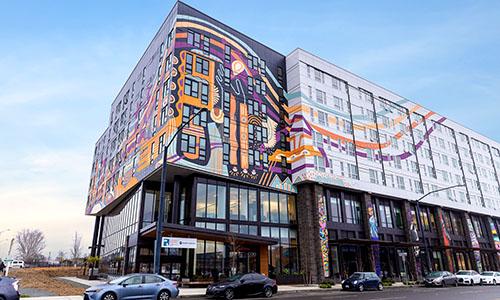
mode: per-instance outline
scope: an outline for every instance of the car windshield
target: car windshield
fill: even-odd
[[[360,273],[355,273],[353,274],[348,278],[353,279],[355,279],[356,280],[361,278],[362,274]]]
[[[486,276],[494,276],[494,273],[492,272],[482,272],[481,275]]]
[[[226,280],[228,281],[232,281],[230,282],[235,281],[236,281],[240,279],[243,275],[244,274],[236,274],[234,275],[228,279]]]
[[[443,275],[443,273],[441,272],[432,272],[427,276],[434,277],[439,277]]]
[[[470,275],[470,272],[468,271],[460,271],[455,274],[457,275]]]
[[[118,278],[117,278],[108,282],[108,283],[113,284],[118,284],[123,281],[130,277],[131,276],[123,276]]]

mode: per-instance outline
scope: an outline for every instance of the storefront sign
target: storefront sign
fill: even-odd
[[[378,232],[377,223],[375,219],[373,204],[369,200],[367,206],[369,218],[370,232],[370,236],[371,240],[375,240],[378,241],[379,239]],[[378,244],[373,244],[372,247],[374,258],[374,262],[377,275],[381,275],[380,258],[380,249]]]
[[[498,250],[500,250],[500,239],[494,223],[492,222],[490,222],[490,224],[492,235],[494,240],[495,248]],[[500,253],[497,253],[499,258],[500,260]]]
[[[473,225],[470,219],[468,218],[467,217],[467,222],[471,241],[473,248],[479,248],[479,243],[476,236]],[[482,272],[482,264],[481,260],[480,251],[474,251],[474,254],[477,265],[479,272]]]
[[[197,239],[191,238],[183,238],[167,237],[163,237],[162,240],[162,248],[181,248],[192,249],[196,249],[197,245]]]
[[[326,223],[327,219],[326,216],[324,203],[322,195],[318,193],[318,205],[319,227],[319,231],[321,247],[323,265],[324,277],[330,277],[329,259],[328,238],[328,232]]]

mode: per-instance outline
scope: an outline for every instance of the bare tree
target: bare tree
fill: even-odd
[[[62,264],[65,259],[65,252],[61,250],[59,251],[58,252],[58,256],[57,254],[56,260],[59,261],[60,264]]]
[[[17,246],[17,250],[18,256],[26,262],[32,262],[36,259],[42,257],[42,250],[46,247],[45,238],[44,234],[40,230],[36,229],[32,230],[28,229],[23,229],[22,231],[18,232],[15,239]]]
[[[241,244],[237,237],[235,233],[231,232],[227,235],[226,241],[228,249],[229,247],[230,257],[230,275],[234,275],[236,273],[237,265],[237,260],[236,262],[237,257],[237,253],[241,248]]]
[[[72,246],[70,250],[70,254],[72,258],[73,261],[76,261],[81,255],[81,244],[82,236],[80,236],[76,231],[72,242]]]

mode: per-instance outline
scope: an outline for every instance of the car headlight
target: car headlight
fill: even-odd
[[[92,293],[98,293],[104,289],[97,289],[95,290],[87,290],[87,292]]]
[[[354,284],[357,284],[358,282],[358,280],[356,280],[355,279]]]
[[[344,284],[345,280],[342,280],[341,284]]]

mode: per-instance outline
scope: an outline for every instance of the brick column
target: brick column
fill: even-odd
[[[300,221],[298,224],[298,235],[300,258],[300,270],[306,272],[310,272],[313,283],[321,282],[324,278],[319,229],[318,202],[318,195],[323,196],[322,187],[316,184],[309,184],[308,183],[298,185],[297,204],[297,214]]]
[[[371,239],[371,231],[369,221],[370,217],[368,211],[368,203],[372,201],[372,208],[374,203],[372,199],[370,194],[364,192],[360,198],[362,212],[363,226],[366,239]],[[372,245],[368,245],[368,259],[369,267],[372,272],[376,271],[374,252]]]
[[[419,279],[417,268],[416,260],[416,256],[413,247],[407,247],[408,253],[407,259],[408,269],[407,271],[411,280],[415,280]],[[404,199],[401,204],[403,225],[404,225],[406,241],[412,242],[411,234],[410,229],[410,223],[408,215],[410,211],[410,203]]]
[[[443,210],[439,207],[434,208],[436,209],[432,209],[435,215],[438,237],[439,237],[440,245],[446,246],[445,241],[445,235],[446,225],[444,222],[444,217]],[[443,258],[444,269],[451,272],[455,272],[459,270],[453,270],[454,263],[452,255],[452,249],[446,249]],[[452,241],[449,232],[447,236],[450,246],[452,245]],[[448,252],[451,255],[448,258]],[[443,215],[443,220],[442,218]]]

